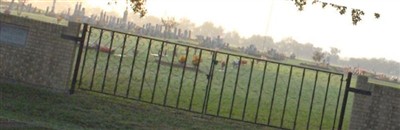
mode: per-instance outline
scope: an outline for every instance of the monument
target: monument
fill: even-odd
[[[57,14],[55,14],[55,8],[56,0],[53,0],[53,4],[51,10],[48,15],[50,16],[54,16],[53,17]]]

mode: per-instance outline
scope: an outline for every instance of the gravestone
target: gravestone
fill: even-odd
[[[186,29],[183,34],[183,38],[186,39],[188,34],[188,31]]]
[[[13,8],[14,0],[12,0],[10,4],[9,3],[9,7],[4,11],[4,13],[9,15],[10,13],[11,15],[11,11]]]
[[[179,29],[178,30],[178,34],[177,34],[179,39],[183,38],[182,37],[182,32],[181,31],[183,30]]]
[[[178,34],[177,29],[175,26],[173,34],[173,38],[175,38],[176,40],[177,36],[177,32]]]
[[[47,5],[45,14],[48,15],[49,13],[49,5],[48,7]]]
[[[69,19],[70,17],[70,13],[71,7],[70,9],[69,7],[66,15],[67,17],[65,18]]]
[[[56,0],[53,0],[53,3],[51,11],[52,14],[55,14],[55,8]]]
[[[37,12],[37,8],[36,6],[33,10],[33,13],[39,13]]]

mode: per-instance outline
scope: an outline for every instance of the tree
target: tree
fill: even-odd
[[[166,39],[166,37],[170,38],[171,34],[170,36],[171,29],[177,26],[178,24],[175,20],[175,18],[173,17],[169,17],[165,19],[161,18],[161,19],[163,26],[165,26],[164,36]]]
[[[206,22],[204,23],[200,26],[194,29],[194,33],[197,35],[201,35],[215,37],[219,35],[222,35],[224,31],[225,30],[221,27],[219,27],[213,26],[215,25],[211,22]]]
[[[224,41],[232,45],[237,45],[235,46],[239,45],[241,38],[238,32],[234,31],[230,32],[225,33],[223,37],[224,37]]]
[[[312,58],[315,62],[319,62],[325,57],[325,53],[324,53],[321,51],[314,51],[313,57]]]
[[[332,7],[336,8],[340,15],[342,15],[346,14],[348,8],[345,6],[332,3],[323,2],[318,0],[313,0],[312,5],[321,4],[322,8],[324,8],[328,5],[332,6]],[[362,20],[361,17],[361,16],[365,15],[364,11],[360,9],[357,9],[353,8],[352,10],[351,8],[351,13],[352,21],[353,25],[357,25],[358,22]],[[292,0],[295,4],[299,11],[300,11],[304,10],[304,6],[307,4],[306,0]],[[374,13],[374,15],[376,19],[380,18],[380,14],[378,13]]]
[[[331,63],[332,62],[337,63],[339,59],[339,55],[337,55],[341,52],[340,51],[338,48],[332,47],[331,48],[330,52],[329,57],[327,57]]]
[[[191,22],[190,19],[186,18],[181,18],[178,23],[177,27],[179,27],[181,29],[187,30],[191,30],[195,28],[195,23]]]
[[[252,36],[248,38],[243,40],[243,44],[246,45],[253,44],[258,48],[259,48],[260,51],[266,51],[263,49],[268,48],[274,48],[275,46],[272,38],[268,36],[254,35],[252,35]]]
[[[296,59],[296,57],[295,53],[291,53],[290,58],[291,59]]]
[[[133,11],[135,13],[139,13],[140,15],[140,17],[144,17],[147,13],[147,10],[144,5],[146,1],[147,0],[125,0],[128,5],[129,3],[129,5]],[[118,1],[121,1],[119,0],[111,0],[107,3],[110,5],[111,4],[117,4]]]
[[[247,48],[246,46],[245,53],[246,53],[253,56],[258,56],[259,54],[259,53],[256,46],[253,44],[249,45]]]
[[[331,55],[338,55],[341,51],[337,48],[333,47],[332,46],[330,51]]]

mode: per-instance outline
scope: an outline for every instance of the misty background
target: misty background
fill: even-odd
[[[197,35],[209,36],[214,38],[219,36],[224,39],[224,42],[229,43],[230,47],[247,48],[250,46],[256,47],[257,51],[265,52],[271,49],[274,49],[288,56],[295,53],[297,59],[312,61],[313,52],[320,51],[326,53],[329,58],[330,64],[346,67],[357,67],[369,70],[374,73],[384,73],[393,76],[400,77],[400,65],[399,61],[389,60],[383,57],[379,57],[375,58],[371,57],[367,58],[360,57],[356,58],[352,58],[341,54],[341,47],[331,46],[327,49],[327,47],[317,46],[317,44],[308,42],[299,42],[293,37],[284,37],[280,39],[275,39],[271,36],[256,34],[242,36],[240,32],[230,29],[226,29],[222,26],[216,24],[211,21],[206,21],[202,23],[194,22],[190,19],[186,17],[176,18],[177,23],[178,21],[178,28],[192,30],[192,39]],[[100,6],[104,4],[103,2],[90,0],[85,1],[69,0],[57,0],[56,9],[57,13],[65,11],[69,8],[74,9],[76,2],[83,2],[83,4],[86,9],[86,15],[88,16],[92,14],[99,14],[103,10],[107,11],[107,14],[121,17],[122,15],[121,9],[115,11],[115,5],[109,5],[108,7]],[[160,16],[155,16],[150,13],[145,18],[139,18],[138,15],[131,12],[129,15],[129,20],[140,26],[147,23],[158,24],[162,24]],[[47,7],[52,5],[52,0],[27,0],[27,3],[31,3],[35,6],[41,9],[46,9]],[[395,53],[393,57],[400,57],[400,53]],[[369,51],[384,51],[386,50],[371,50]],[[8,0],[2,0],[1,2],[10,1]],[[166,16],[165,12],[161,16]],[[335,49],[340,51],[331,51]],[[100,2],[100,3],[95,4],[94,2]],[[265,18],[269,16],[261,16]],[[353,49],[359,49],[358,47]]]

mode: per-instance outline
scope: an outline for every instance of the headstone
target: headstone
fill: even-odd
[[[50,13],[54,15],[55,13],[55,8],[56,0],[53,0],[53,3],[52,8]]]
[[[32,13],[33,11],[32,5],[31,2],[28,6],[28,10],[30,10],[28,12]]]
[[[76,16],[78,7],[78,1],[75,5],[75,6],[74,10],[73,15]]]
[[[37,7],[35,7],[33,11],[33,13],[37,13]]]
[[[175,38],[177,38],[177,34],[178,32],[176,27],[175,26],[173,34],[173,38],[177,39]]]
[[[185,39],[187,38],[188,32],[189,31],[185,30],[183,36],[184,40]]]
[[[82,2],[80,2],[78,6],[78,12],[81,11],[82,7]]]
[[[14,0],[12,0],[10,4],[9,3],[9,7],[3,12],[6,14],[11,14],[11,10],[13,9]]]
[[[14,0],[12,0],[10,4],[8,9],[11,10],[13,10],[14,6],[13,8],[14,4]]]
[[[68,20],[70,16],[70,10],[72,9],[68,8],[67,15],[66,13]]]
[[[151,26],[150,30],[151,34],[150,32],[151,36],[156,36],[156,34],[155,27],[153,26]]]
[[[84,17],[85,15],[85,8],[82,8],[81,12],[81,16]]]
[[[17,5],[16,12],[17,10],[17,15],[21,15],[22,11],[23,11],[23,7],[22,2],[19,2]]]
[[[49,14],[49,6],[47,6],[45,14],[47,14],[45,15]]]
[[[183,30],[179,29],[178,28],[178,32],[177,36],[178,34],[178,38],[182,38],[182,33],[181,35],[182,32],[181,31]]]

